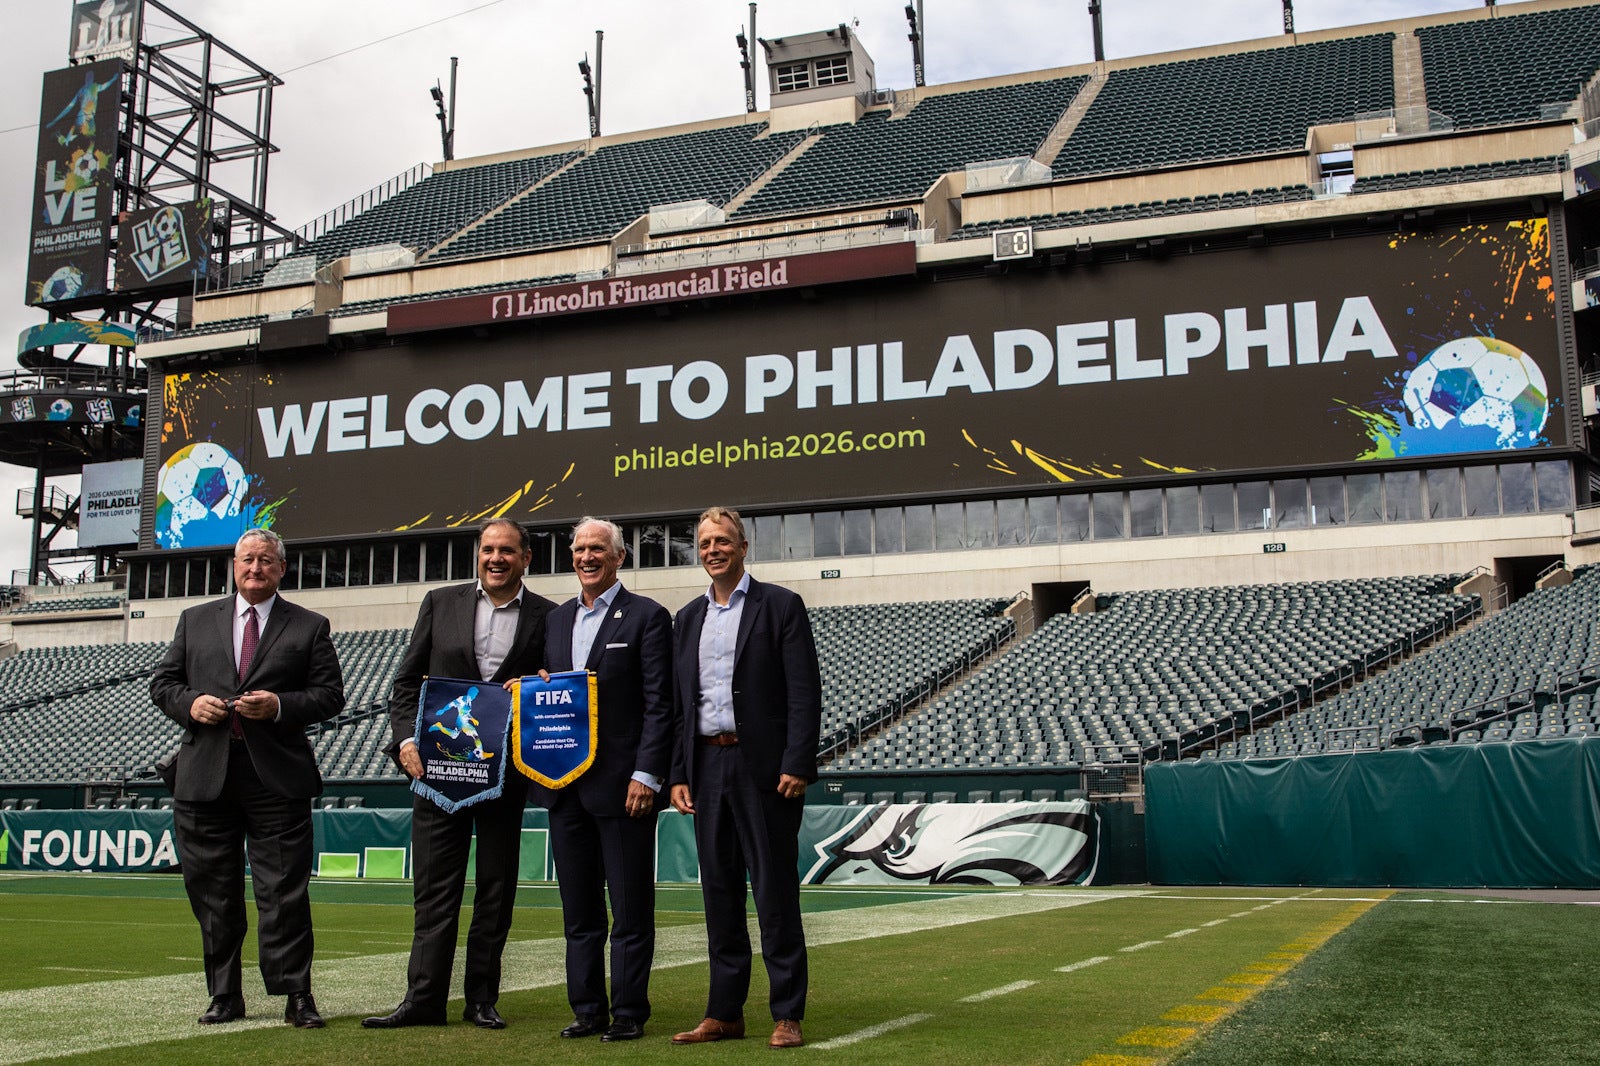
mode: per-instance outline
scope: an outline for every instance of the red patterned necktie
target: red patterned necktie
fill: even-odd
[[[258,617],[253,606],[247,608],[239,658],[238,672],[241,683],[248,672],[260,637]],[[230,731],[234,737],[242,737],[243,733],[237,710],[230,715]]]

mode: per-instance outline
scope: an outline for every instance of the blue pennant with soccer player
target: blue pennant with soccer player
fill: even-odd
[[[415,737],[424,772],[411,783],[411,790],[450,813],[483,801],[500,797],[504,787],[506,760],[503,747],[512,710],[511,694],[495,683],[428,676],[422,684]]]
[[[590,671],[578,670],[550,674],[548,682],[535,675],[520,678],[512,693],[513,758],[518,769],[536,783],[555,789],[563,788],[582,775],[594,762],[598,740],[597,677]]]

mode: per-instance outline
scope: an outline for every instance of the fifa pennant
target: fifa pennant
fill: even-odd
[[[505,745],[512,708],[512,696],[496,683],[427,676],[422,685],[415,738],[424,771],[411,784],[412,791],[450,813],[503,794],[506,760]]]
[[[558,790],[577,779],[594,763],[598,740],[597,678],[592,672],[580,670],[550,674],[548,683],[536,675],[521,678],[512,693],[513,755],[517,768],[534,782]]]

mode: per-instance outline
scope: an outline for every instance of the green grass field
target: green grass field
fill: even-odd
[[[805,1049],[788,1054],[847,1063],[1079,1063],[1097,1066],[1347,1063],[1600,1064],[1594,1033],[1600,972],[1600,907],[1412,893],[1278,889],[818,890],[804,891],[812,976]],[[557,1032],[570,1018],[563,991],[558,903],[552,885],[524,885],[507,955],[501,1009],[511,1027],[488,1033],[455,1021],[448,1028],[376,1032],[360,1029],[359,1017],[392,1008],[402,996],[411,917],[409,884],[314,882],[317,958],[313,981],[329,1028],[301,1033],[281,1024],[282,1001],[262,994],[247,946],[247,1021],[212,1031],[194,1024],[206,1000],[198,962],[199,936],[176,877],[16,876],[0,877],[0,1064],[59,1057],[75,1063],[228,1063],[264,1060],[318,1063],[488,1063],[554,1057],[573,1062],[725,1062],[766,1049],[765,987],[759,964],[747,1018],[755,1041],[678,1049],[667,1039],[703,1014],[706,975],[698,889],[666,885],[659,891],[657,963],[646,1039],[629,1046],[559,1040]]]

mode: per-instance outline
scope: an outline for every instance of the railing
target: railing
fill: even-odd
[[[882,702],[856,718],[819,739],[817,754],[820,760],[841,753],[856,745],[865,734],[899,719],[912,709],[963,677],[1015,635],[1015,625],[1008,619],[1005,627],[965,650],[955,662],[929,677],[925,677],[897,695]]]
[[[67,387],[80,390],[122,393],[143,391],[145,387],[142,368],[138,370],[118,370],[101,366],[69,364],[61,364],[39,369],[20,369],[0,372],[0,394]]]

